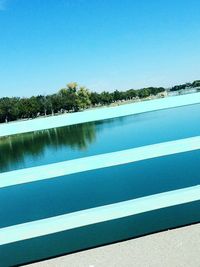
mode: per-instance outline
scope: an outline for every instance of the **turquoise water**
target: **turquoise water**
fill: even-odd
[[[122,165],[79,173],[36,182],[23,184],[0,189],[0,228],[42,219],[77,211],[128,200],[150,195],[193,186],[200,184],[200,150],[196,150]],[[188,106],[97,122],[89,123],[30,133],[0,139],[0,172],[30,167],[108,152],[112,152],[134,147],[196,136],[200,135],[200,104]],[[139,236],[158,231],[198,222],[200,221],[200,201],[190,203],[144,213],[124,218],[83,227],[46,236],[1,246],[0,251],[0,267],[12,266],[76,251],[117,241]]]
[[[47,164],[98,154],[115,151],[151,144],[168,141],[200,135],[200,105],[194,105],[135,115],[119,118],[64,127],[13,136],[10,137],[0,138],[0,172],[8,171]]]

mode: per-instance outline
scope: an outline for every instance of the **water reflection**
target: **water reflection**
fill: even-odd
[[[86,123],[82,124],[46,130],[23,134],[6,137],[0,139],[0,172],[7,170],[11,165],[16,164],[23,161],[26,157],[30,156],[35,158],[37,157],[41,157],[47,147],[51,147],[55,150],[59,149],[63,147],[70,147],[71,149],[82,150],[86,150],[89,145],[95,141],[96,137],[96,127],[95,123]]]

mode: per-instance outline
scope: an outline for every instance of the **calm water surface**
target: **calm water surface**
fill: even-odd
[[[194,105],[141,114],[106,120],[64,127],[7,137],[0,139],[0,172],[10,171],[13,170],[41,165],[78,158],[102,153],[111,152],[161,142],[200,135],[200,105]]]
[[[162,157],[80,173],[4,188],[0,189],[0,228],[47,218],[59,215],[150,195],[193,186],[200,184],[200,150]],[[200,135],[200,105],[194,105],[171,109],[114,119],[76,125],[13,136],[0,139],[0,172],[8,171],[82,157],[102,153],[111,152],[151,144]],[[33,239],[31,239],[2,246],[0,250],[0,266],[12,266],[75,251],[138,236],[191,223],[200,222],[200,200],[186,204],[144,213],[98,224],[92,225]]]

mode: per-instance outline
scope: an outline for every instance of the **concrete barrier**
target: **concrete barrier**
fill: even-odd
[[[55,116],[44,118],[39,118],[31,120],[14,122],[8,123],[0,124],[0,137],[11,135],[18,134],[35,131],[42,130],[76,124],[113,118],[142,113],[146,112],[178,107],[188,105],[196,104],[200,103],[200,93],[196,93],[194,94],[184,95],[152,100],[147,101],[143,101],[138,103],[127,104],[115,107],[104,107],[86,111]]]
[[[47,235],[77,228],[90,225],[108,221],[126,217],[131,216],[164,208],[171,207],[177,205],[188,203],[200,200],[200,185],[182,189],[170,191],[163,193],[148,196],[131,200],[89,209],[62,215],[40,220],[12,226],[3,228],[0,229],[0,245],[3,245],[16,242]]]
[[[72,160],[51,164],[19,170],[9,172],[1,173],[0,176],[0,188],[16,185],[42,180],[55,178],[60,176],[92,170],[135,162],[148,159],[164,156],[180,153],[187,152],[200,149],[200,136],[188,138],[145,146],[126,150],[103,154]]]

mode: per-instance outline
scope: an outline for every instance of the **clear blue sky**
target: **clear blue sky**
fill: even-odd
[[[29,96],[33,94],[45,94],[55,92],[69,82],[74,81],[86,86],[90,89],[99,91],[106,90],[136,88],[148,86],[169,86],[179,83],[200,79],[200,0],[57,0],[0,0],[0,96]]]

